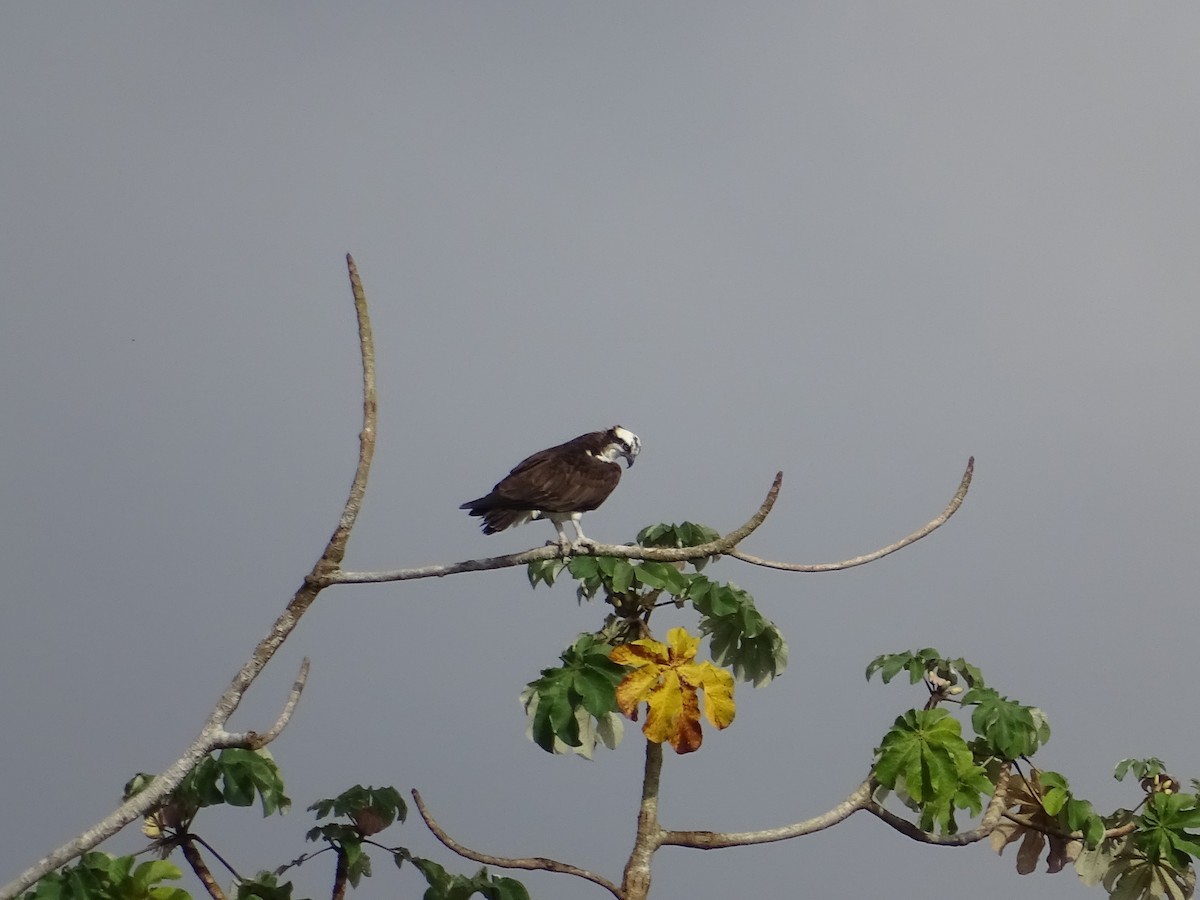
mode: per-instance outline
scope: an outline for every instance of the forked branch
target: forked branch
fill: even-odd
[[[965,499],[973,476],[974,456],[970,457],[956,493],[941,514],[916,531],[885,547],[841,562],[806,564],[770,561],[734,549],[728,552],[730,556],[755,565],[787,571],[816,573],[842,570],[869,563],[902,549],[928,535],[944,524],[959,508]]]
[[[299,698],[307,672],[307,660],[278,721],[262,735],[251,731],[239,736],[225,730],[225,725],[247,690],[294,629],[323,587],[321,576],[340,567],[349,537],[361,506],[375,444],[376,424],[376,404],[374,352],[365,294],[352,257],[346,257],[358,324],[363,380],[363,422],[358,463],[345,507],[329,542],[307,578],[217,702],[198,735],[182,756],[161,773],[141,792],[127,800],[99,822],[33,864],[0,890],[0,900],[10,900],[36,883],[42,877],[83,854],[128,824],[155,809],[212,750],[237,745],[236,740],[244,736],[247,749],[258,749],[284,728]]]

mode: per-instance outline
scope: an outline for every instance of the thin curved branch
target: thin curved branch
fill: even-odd
[[[298,703],[306,683],[311,663],[307,657],[302,660],[301,666],[283,709],[273,726],[267,732],[261,733],[251,731],[240,733],[223,733],[215,739],[214,749],[226,747],[242,747],[253,750],[260,749],[275,740],[287,725]]]
[[[414,788],[411,792],[416,806],[424,822],[437,839],[450,850],[463,857],[487,865],[491,865],[503,868],[544,871],[573,875],[593,883],[608,890],[618,900],[622,900],[623,896],[619,887],[601,876],[577,867],[544,857],[507,858],[482,853],[470,849],[460,844],[447,834],[432,816],[418,791]]]
[[[756,512],[740,527],[713,541],[692,547],[676,548],[659,548],[624,545],[590,544],[570,547],[566,556],[598,556],[666,562],[693,560],[715,555],[736,555],[731,549],[759,527],[773,508],[781,488],[783,473],[778,472],[766,497]],[[508,555],[468,560],[456,563],[374,572],[356,572],[340,571],[328,573],[320,581],[320,585],[380,583],[403,581],[519,566],[533,562],[563,557],[563,550],[556,543],[542,547]]]
[[[348,497],[337,527],[312,571],[222,695],[197,736],[181,757],[161,773],[141,792],[123,803],[102,820],[42,858],[0,889],[0,900],[10,900],[33,885],[42,877],[81,855],[159,805],[206,756],[229,734],[223,727],[239,705],[245,692],[294,629],[323,587],[322,575],[338,568],[343,558],[351,530],[360,509],[375,445],[376,423],[376,405],[374,350],[365,294],[352,257],[347,253],[347,263],[357,318],[363,375],[363,426],[360,436],[359,459]]]
[[[871,801],[872,783],[868,779],[860,785],[841,803],[824,813],[804,821],[777,828],[743,832],[679,831],[666,831],[662,838],[661,844],[707,850],[780,841],[809,834],[826,829],[843,821],[859,810],[868,808]]]
[[[1007,788],[1011,771],[1010,764],[1005,764],[1000,771],[993,795],[978,826],[968,831],[951,834],[937,834],[924,831],[911,822],[893,813],[871,799],[864,808],[899,832],[916,841],[939,846],[963,846],[983,840],[993,832],[1003,817],[1008,806]]]
[[[942,513],[921,528],[905,537],[885,547],[869,553],[839,562],[830,563],[808,564],[769,561],[735,549],[728,552],[728,555],[754,565],[787,571],[816,573],[842,570],[869,563],[902,549],[930,534],[946,522],[961,506],[967,494],[973,476],[974,460],[973,455],[969,460],[956,493]]]

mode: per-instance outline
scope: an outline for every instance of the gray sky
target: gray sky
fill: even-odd
[[[1039,758],[1104,811],[1137,803],[1137,788],[1109,777],[1120,757],[1160,755],[1182,779],[1200,774],[1191,683],[1195,675],[1196,413],[1200,200],[1196,6],[1105,4],[439,4],[8,4],[0,14],[1,413],[6,424],[0,481],[6,597],[0,643],[1,881],[109,811],[128,775],[172,762],[315,559],[336,521],[355,460],[358,413],[357,349],[342,254],[355,253],[372,305],[381,379],[380,450],[346,565],[359,570],[443,562],[536,546],[552,535],[542,523],[488,538],[459,509],[531,451],[618,422],[640,433],[644,452],[608,504],[585,520],[590,536],[619,543],[650,522],[691,519],[727,530],[756,508],[778,468],[786,479],[775,513],[744,549],[768,557],[819,563],[868,551],[924,523],[948,501],[969,454],[978,458],[976,483],[961,514],[933,537],[878,564],[834,575],[788,576],[725,560],[713,574],[746,586],[790,641],[792,668],[765,691],[738,685],[739,719],[692,756],[666,760],[661,813],[667,827],[731,830],[782,825],[829,809],[865,776],[873,745],[918,693],[861,678],[876,653],[930,646],[971,659],[1000,691],[1047,710],[1055,735]],[[249,871],[302,853],[307,804],[357,782],[419,788],[450,833],[486,853],[552,856],[617,878],[631,844],[642,752],[637,733],[593,762],[547,756],[526,741],[516,694],[604,609],[577,606],[569,588],[535,592],[515,571],[327,592],[252,691],[232,724],[255,729],[272,720],[303,655],[313,658],[311,683],[290,729],[274,746],[298,810],[262,825],[253,811],[216,819],[207,832]],[[1018,878],[1013,858],[916,846],[874,819],[858,817],[828,833],[779,845],[704,854],[669,848],[656,857],[655,897],[928,895],[969,885],[976,898],[1103,896],[1068,873]],[[422,881],[380,859],[362,898],[420,895]],[[460,871],[471,871],[412,821],[389,836]],[[598,889],[563,877],[524,876],[535,897],[593,898]],[[323,896],[332,873],[322,858],[299,872],[301,895]],[[118,853],[145,843],[133,829],[105,847]]]

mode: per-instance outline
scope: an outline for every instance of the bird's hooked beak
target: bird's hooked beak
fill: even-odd
[[[617,455],[626,458],[626,468],[631,468],[635,458],[639,453],[641,448],[641,442],[637,435],[619,426],[614,426],[609,433],[612,439],[609,452],[615,449],[616,453],[608,458],[615,463]]]
[[[628,469],[632,467],[636,457],[640,451],[640,441],[636,436],[632,436],[632,440],[627,445],[622,448],[620,455],[626,459],[626,468]]]

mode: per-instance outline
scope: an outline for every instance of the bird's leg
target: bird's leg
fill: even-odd
[[[558,534],[558,545],[561,551],[564,556],[568,555],[573,545],[568,539],[566,535],[561,521],[553,520]]]
[[[573,546],[580,547],[592,547],[596,545],[596,541],[586,537],[583,533],[579,519],[572,519],[571,521],[577,533],[577,539]]]

